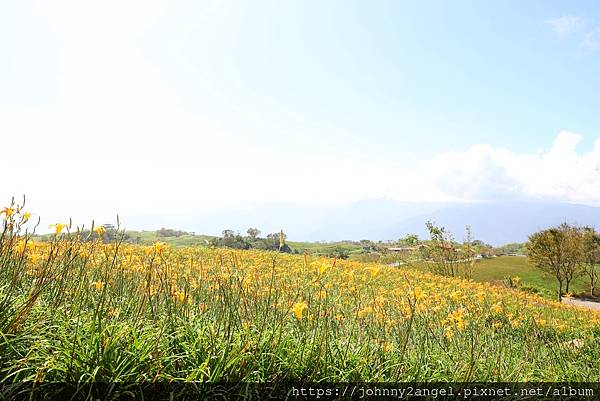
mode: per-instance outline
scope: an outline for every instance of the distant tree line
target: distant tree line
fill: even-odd
[[[189,233],[185,231],[166,228],[162,228],[156,231],[156,232],[158,236],[163,237],[180,237],[186,235],[190,234]]]
[[[287,253],[298,253],[293,251],[286,242],[287,236],[282,230],[278,233],[272,233],[263,238],[259,229],[255,228],[249,228],[246,232],[247,235],[243,236],[238,232],[228,229],[222,231],[222,237],[216,237],[210,240],[209,244],[214,247],[226,247],[236,249],[252,249],[277,251]]]
[[[527,251],[527,244],[525,243],[509,243],[496,248],[496,252],[499,254],[508,255],[525,255]]]
[[[134,237],[129,233],[111,224],[103,224],[96,226],[93,230],[85,229],[76,232],[72,232],[67,236],[79,236],[84,241],[95,241],[100,239],[105,243],[121,242],[128,243],[140,243],[140,237]]]

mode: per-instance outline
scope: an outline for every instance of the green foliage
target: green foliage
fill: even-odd
[[[260,237],[261,231],[255,228],[248,228],[247,232],[248,236],[251,240],[255,240]]]
[[[495,253],[502,255],[508,255],[512,256],[519,255],[525,255],[527,250],[527,243],[510,243],[499,247],[495,248]]]
[[[252,227],[247,230],[248,236],[243,236],[231,230],[224,230],[222,233],[222,237],[214,237],[209,242],[210,246],[215,247],[223,247],[235,249],[253,249],[278,251],[284,253],[294,253],[294,251],[286,242],[286,235],[282,232],[269,234],[264,238],[259,237],[261,231]]]
[[[156,232],[159,237],[180,237],[186,235],[188,235],[188,233],[184,231],[165,228],[161,228]]]
[[[455,242],[452,234],[443,227],[439,227],[428,220],[426,226],[430,234],[430,239],[427,249],[427,254],[430,259],[428,262],[432,272],[445,276],[471,278],[473,273],[473,268],[475,263],[474,256],[474,250],[471,243],[471,238],[470,227],[467,225],[467,238],[462,245]]]
[[[403,238],[399,240],[399,244],[404,245],[413,246],[418,244],[419,243],[419,239],[417,235],[415,234],[408,234]]]
[[[583,239],[583,229],[563,223],[558,226],[539,231],[529,236],[529,241],[527,247],[527,255],[532,264],[555,277],[558,284],[558,299],[561,300],[563,293],[563,287],[568,294],[572,280],[582,274],[581,264],[584,258]]]
[[[342,259],[348,259],[350,255],[350,251],[345,248],[341,246],[335,246],[335,247],[328,250],[326,252],[324,255],[325,256],[333,258]]]
[[[583,245],[582,266],[582,270],[589,280],[590,286],[589,297],[594,297],[599,276],[600,256],[600,235],[594,228],[588,227],[583,228]]]

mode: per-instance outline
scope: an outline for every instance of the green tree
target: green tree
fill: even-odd
[[[332,258],[343,259],[348,259],[350,255],[349,251],[341,246],[338,245],[330,249],[325,252],[325,256]]]
[[[164,227],[156,231],[157,235],[163,237],[179,237],[188,234],[187,232],[181,230],[177,230],[165,228]]]
[[[405,237],[399,240],[399,243],[404,245],[413,246],[418,244],[419,242],[419,240],[418,235],[414,234],[407,234]]]
[[[225,247],[237,249],[248,249],[251,247],[249,243],[240,234],[235,232],[232,230],[227,229],[222,231],[222,238],[214,239],[211,241],[211,245],[217,247]]]
[[[234,231],[229,229],[226,229],[222,231],[222,237],[225,238],[230,238],[235,236],[235,232]]]
[[[595,288],[598,281],[598,267],[600,264],[600,235],[593,227],[585,227],[583,231],[583,261],[582,265],[583,271],[589,279],[590,285],[590,295],[594,297]]]
[[[293,251],[286,242],[287,237],[285,233],[284,234],[282,229],[279,233],[272,233],[267,235],[265,242],[267,249],[278,251],[285,253],[292,253]]]
[[[558,226],[539,231],[529,236],[529,241],[527,245],[527,253],[529,261],[540,269],[552,275],[556,278],[558,285],[558,298],[561,302],[563,293],[563,285],[567,293],[569,290],[569,286],[573,278],[582,273],[579,267],[583,258],[583,242],[582,229],[563,223]]]
[[[432,259],[430,263],[433,272],[445,276],[471,278],[472,276],[474,264],[473,253],[473,248],[471,244],[471,231],[470,226],[467,226],[467,237],[462,245],[456,243],[451,233],[441,226],[439,227],[432,222],[428,221],[426,225],[430,235],[430,240],[427,252],[428,256]]]
[[[250,238],[253,241],[260,237],[261,232],[259,229],[255,228],[248,228],[247,233]]]

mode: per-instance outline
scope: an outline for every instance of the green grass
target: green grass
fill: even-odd
[[[477,260],[473,273],[472,279],[477,282],[489,283],[504,287],[507,278],[518,276],[520,279],[519,289],[529,292],[537,294],[549,300],[556,300],[558,287],[556,279],[552,276],[537,268],[528,262],[526,257],[520,256],[499,256],[501,257]],[[585,275],[574,279],[570,284],[569,291],[576,295],[584,293],[589,293],[589,283]],[[430,271],[431,266],[422,262],[415,262],[407,265],[405,268],[414,269],[422,272],[426,272]],[[394,260],[389,258],[388,262]],[[384,263],[381,258],[380,263]]]
[[[496,283],[501,284],[506,277],[520,277],[522,289],[531,288],[547,299],[555,299],[557,292],[557,282],[554,277],[542,271],[529,263],[526,257],[512,256],[503,256],[501,257],[479,260],[476,264],[473,277],[474,281]],[[588,288],[588,284],[585,277],[579,277],[572,282],[569,291],[576,293],[585,292]]]

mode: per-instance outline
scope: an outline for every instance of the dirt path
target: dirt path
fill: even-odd
[[[572,299],[563,298],[563,303],[566,304],[582,307],[588,308],[600,311],[600,302],[596,302],[583,300],[576,299],[570,298]]]

